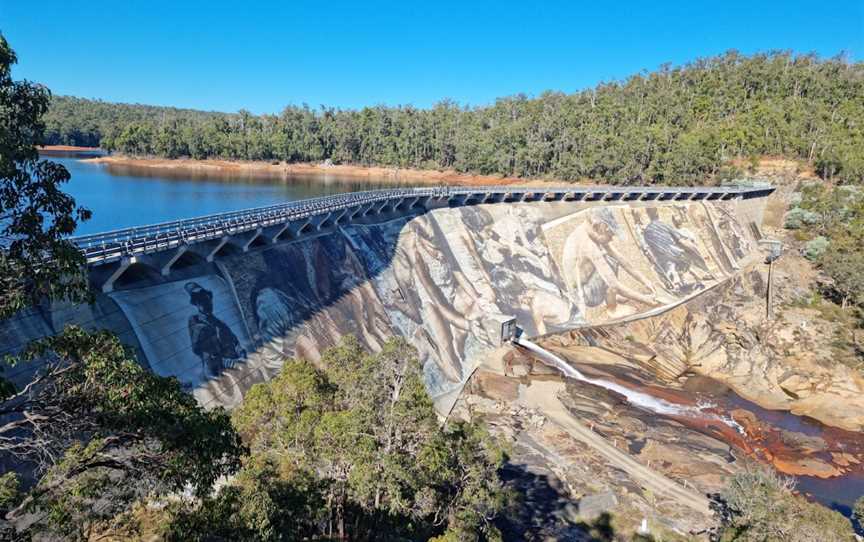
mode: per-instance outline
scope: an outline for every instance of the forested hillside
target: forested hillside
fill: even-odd
[[[51,145],[101,146],[105,135],[119,132],[132,123],[192,122],[203,123],[209,119],[220,118],[227,115],[221,113],[145,105],[112,103],[66,96],[53,96],[49,113],[45,118],[45,143]]]
[[[550,92],[533,99],[522,95],[498,99],[493,106],[471,108],[444,101],[429,109],[378,106],[356,110],[288,106],[280,115],[218,114],[57,98],[47,118],[48,143],[100,144],[106,149],[132,155],[316,162],[330,158],[334,163],[453,169],[465,172],[574,180],[586,178],[619,183],[694,183],[722,175],[729,160],[764,155],[779,155],[808,161],[821,176],[848,183],[864,182],[864,64],[780,52],[746,57],[732,51],[722,56],[699,60],[679,68],[668,67],[569,95]]]

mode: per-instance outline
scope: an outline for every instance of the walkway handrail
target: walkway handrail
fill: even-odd
[[[723,197],[768,194],[772,189],[739,186],[719,187],[671,187],[599,186],[570,185],[560,186],[531,186],[502,185],[498,186],[484,186],[399,188],[353,192],[300,200],[279,204],[142,226],[125,228],[71,238],[89,260],[103,260],[109,253],[113,257],[170,248],[188,242],[197,242],[307,218],[344,209],[390,200],[402,200],[409,197],[425,197],[445,199],[461,196],[488,194],[567,194],[571,195],[670,194],[719,194]]]

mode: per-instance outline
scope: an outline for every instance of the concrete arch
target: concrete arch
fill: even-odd
[[[189,250],[186,250],[176,258],[169,269],[169,272],[176,270],[181,270],[206,263],[206,259],[198,252]],[[165,274],[163,269],[163,275]]]
[[[154,281],[158,281],[162,279],[161,271],[152,265],[146,260],[131,258],[125,258],[108,269],[110,273],[102,283],[101,290],[106,293],[121,289],[132,287],[138,284]]]

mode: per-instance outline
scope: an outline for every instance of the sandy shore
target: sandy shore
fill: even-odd
[[[86,162],[133,167],[142,167],[175,171],[180,170],[220,173],[246,173],[278,176],[291,175],[326,176],[361,179],[390,180],[394,182],[404,182],[459,185],[534,184],[548,184],[550,181],[494,176],[464,174],[453,171],[424,170],[390,167],[315,164],[309,163],[280,163],[215,160],[134,158],[120,155],[113,155],[87,159]]]

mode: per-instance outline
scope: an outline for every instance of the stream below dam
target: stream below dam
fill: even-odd
[[[691,429],[725,442],[731,446],[730,461],[747,458],[771,465],[778,471],[795,479],[797,492],[849,517],[856,500],[864,495],[864,434],[832,427],[808,417],[795,415],[785,410],[769,410],[741,396],[722,383],[708,377],[693,374],[685,377],[681,390],[648,382],[629,371],[611,366],[592,366],[589,359],[578,363],[526,341],[519,341],[519,345],[525,347],[542,362],[560,371],[565,379],[574,380],[578,386],[588,385],[604,389],[607,395],[620,397],[630,405],[655,417],[671,420]],[[638,443],[631,453],[639,454]]]

